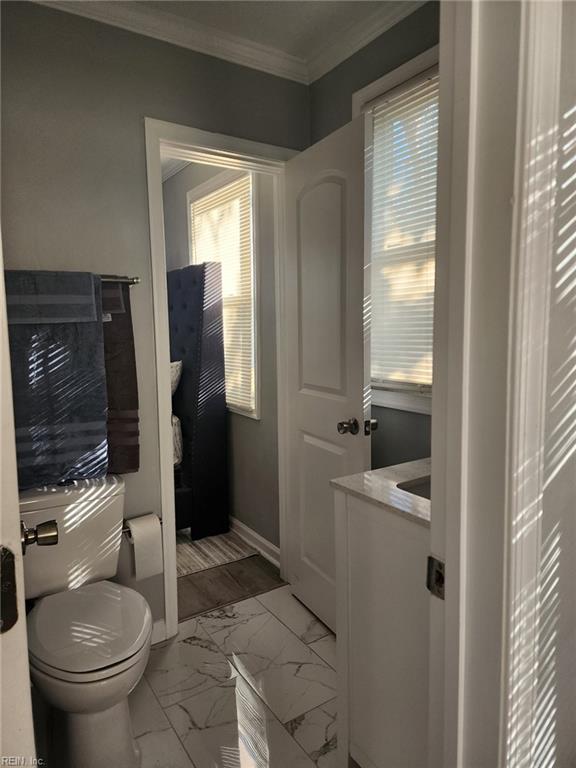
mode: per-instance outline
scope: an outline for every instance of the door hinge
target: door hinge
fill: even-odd
[[[445,581],[445,564],[442,560],[430,555],[427,559],[427,568],[426,587],[431,593],[433,595],[442,600],[444,600]]]

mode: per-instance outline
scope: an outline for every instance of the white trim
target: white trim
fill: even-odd
[[[261,378],[260,374],[261,368],[259,321],[260,298],[259,294],[260,280],[260,261],[259,232],[260,217],[259,206],[259,187],[258,176],[251,170],[252,182],[251,215],[252,219],[252,259],[253,281],[252,290],[253,312],[254,373],[255,390],[254,409],[249,411],[232,404],[226,403],[226,407],[229,412],[258,421],[260,417]],[[188,191],[186,197],[189,258],[189,263],[193,265],[192,237],[190,207],[193,202],[244,176],[247,171],[239,170],[228,170],[220,173]]]
[[[182,170],[189,165],[189,161],[185,160],[180,160],[169,169],[162,171],[162,179],[163,183],[178,173]]]
[[[534,694],[543,684],[550,667],[542,669],[542,591],[553,602],[552,580],[543,565],[542,530],[547,450],[547,379],[552,276],[555,250],[556,201],[558,173],[560,94],[562,38],[562,2],[524,3],[520,47],[519,101],[517,121],[514,229],[512,249],[513,277],[510,300],[512,325],[509,342],[509,406],[506,515],[507,521],[507,589],[504,637],[505,650],[501,714],[500,765],[512,768],[529,768],[535,764],[539,748],[549,738],[540,710],[542,699]],[[558,550],[552,553],[552,558],[560,556]]]
[[[397,68],[352,94],[352,111],[353,117],[360,115],[368,103],[397,87],[402,85],[411,79],[438,65],[439,59],[439,45],[436,45]]]
[[[285,161],[298,154],[292,150],[157,120],[144,118],[150,226],[151,270],[153,303],[156,382],[158,405],[158,428],[160,463],[160,477],[164,570],[165,628],[166,638],[174,636],[178,629],[176,568],[176,543],[171,414],[171,395],[169,361],[169,338],[161,160],[161,153],[209,165],[269,173],[274,177],[276,247],[274,256],[277,267],[281,262],[281,240],[278,231],[283,228],[283,212],[280,205],[283,199],[280,192]],[[283,481],[285,474],[280,463],[283,457],[281,424],[283,424],[281,392],[282,386],[279,374],[279,430],[278,434],[280,499],[285,495]],[[284,353],[284,341],[277,309],[277,354],[280,358]],[[285,505],[280,501],[280,532],[285,531],[287,523]]]
[[[277,175],[283,167],[283,163],[298,154],[297,151],[286,148],[176,124],[145,117],[145,124],[162,145],[162,156],[185,159],[192,162],[230,169],[250,170]]]
[[[425,4],[422,0],[404,0],[394,3],[384,3],[372,14],[343,31],[324,48],[308,59],[292,55],[279,49],[256,42],[186,18],[157,7],[148,7],[146,3],[122,3],[105,0],[98,2],[86,2],[71,0],[35,0],[39,4],[157,39],[175,45],[307,85],[318,79]]]
[[[276,215],[274,233],[275,315],[276,324],[277,408],[279,509],[280,571],[283,579],[291,583],[292,579],[288,549],[290,517],[288,506],[288,493],[290,446],[290,430],[288,373],[289,367],[287,334],[283,331],[287,327],[286,294],[285,286],[287,278],[286,253],[286,214],[285,175],[283,174],[275,180],[274,191],[274,209]]]
[[[160,148],[153,126],[145,120],[145,135],[151,247],[151,273],[155,354],[150,366],[155,366],[157,397],[160,485],[164,579],[165,639],[177,635],[178,621],[176,573],[176,536],[173,458],[173,437],[171,433],[171,394],[168,313],[162,179]]]
[[[540,461],[550,453],[544,443],[545,381],[553,227],[557,123],[558,56],[562,48],[561,3],[486,3],[476,0],[470,3],[444,3],[441,22],[440,143],[438,202],[438,260],[435,328],[432,445],[432,552],[446,560],[446,602],[431,599],[431,630],[429,767],[463,768],[475,763],[503,768],[528,768],[540,760],[555,765],[556,759],[544,750],[553,744],[554,711],[560,703],[546,697],[546,679],[538,667],[544,650],[553,661],[553,642],[543,650],[535,628],[546,629],[535,594],[555,605],[541,590],[542,574],[539,507],[543,484]],[[553,342],[566,330],[565,344],[571,340],[569,319],[563,317]],[[545,729],[552,721],[552,731],[538,733],[534,719]],[[555,674],[568,675],[571,669],[558,667]]]
[[[256,406],[254,410],[250,411],[244,410],[236,406],[227,403],[226,406],[227,411],[234,414],[257,421],[261,420],[260,414],[259,401],[259,390],[256,394]],[[257,385],[257,391],[260,388]]]
[[[402,0],[402,3],[383,3],[368,17],[354,25],[339,36],[307,62],[310,83],[315,81],[394,26],[426,3],[418,0]]]
[[[246,543],[255,549],[266,559],[276,567],[280,569],[280,548],[267,540],[247,525],[234,517],[230,517],[230,524],[231,530]]]
[[[477,95],[474,83],[477,51],[477,34],[472,21],[473,3],[445,3],[441,12],[439,78],[439,146],[437,212],[437,246],[434,321],[432,420],[432,450],[431,553],[446,562],[448,578],[445,601],[430,599],[429,720],[429,768],[462,767],[462,670],[461,649],[464,631],[461,623],[465,570],[461,563],[461,549],[465,534],[465,521],[461,512],[466,508],[466,469],[462,453],[467,427],[463,400],[467,390],[467,360],[466,337],[469,332],[469,284],[471,227],[475,157],[473,153]]]
[[[398,410],[422,414],[431,414],[432,410],[432,400],[430,395],[426,395],[409,392],[404,392],[371,388],[371,401],[373,406],[383,407]]]
[[[230,406],[229,410],[239,415],[256,420],[260,420],[261,406],[261,302],[260,290],[261,284],[261,263],[262,253],[260,237],[261,212],[260,207],[260,183],[258,175],[252,174],[252,232],[253,308],[254,379],[255,393],[254,411],[249,412]]]

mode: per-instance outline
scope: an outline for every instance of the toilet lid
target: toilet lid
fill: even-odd
[[[147,640],[152,622],[150,609],[145,599],[134,590],[108,581],[103,581],[39,599],[27,618],[29,652],[31,656],[57,669],[79,673],[92,671],[122,662],[139,651]]]

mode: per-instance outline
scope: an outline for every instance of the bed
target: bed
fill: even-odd
[[[171,361],[182,361],[181,377],[172,398],[173,414],[180,422],[182,438],[182,454],[180,462],[175,468],[176,529],[190,528],[192,539],[225,532],[229,529],[229,508],[226,409],[220,264],[205,263],[171,271],[167,275],[168,291],[170,343]]]

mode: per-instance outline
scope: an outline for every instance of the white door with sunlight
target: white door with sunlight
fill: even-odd
[[[35,755],[27,645],[24,578],[20,534],[20,524],[15,439],[5,291],[4,287],[2,250],[0,242],[0,382],[1,404],[0,485],[2,496],[0,511],[0,526],[2,601],[0,636],[0,687],[2,699],[0,703],[0,752],[3,764],[18,765],[31,765]]]
[[[284,277],[286,348],[286,472],[287,517],[285,529],[285,567],[295,595],[330,627],[335,629],[335,592],[334,505],[330,479],[370,469],[370,428],[365,429],[365,419],[369,419],[370,397],[365,398],[365,346],[363,320],[369,285],[365,272],[364,229],[364,119],[358,118],[286,163],[286,259]]]

